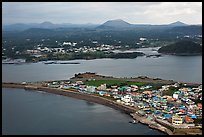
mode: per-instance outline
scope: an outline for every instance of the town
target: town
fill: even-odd
[[[87,72],[82,74],[75,74],[75,77],[69,80],[57,81],[43,82],[43,86],[51,88],[54,88],[77,92],[99,96],[112,100],[120,104],[135,108],[137,114],[142,117],[146,118],[147,120],[155,122],[155,121],[164,123],[175,128],[183,128],[187,129],[194,128],[202,128],[202,84],[198,85],[190,85],[183,83],[176,82],[171,84],[163,84],[165,83],[159,85],[154,83],[137,82],[129,81],[122,81],[114,79],[111,77],[101,76],[94,73]],[[141,79],[145,79],[145,77],[140,77]],[[26,82],[22,83],[26,85]]]
[[[33,42],[33,39],[29,38],[21,40],[30,45],[30,48],[20,47],[19,48],[14,41],[15,45],[14,47],[13,42],[6,40],[3,41],[2,46],[2,60],[4,63],[13,64],[9,62],[16,62],[12,59],[20,59],[24,62],[34,62],[52,60],[63,60],[86,59],[109,58],[134,58],[138,56],[143,56],[142,52],[132,52],[138,54],[132,55],[129,53],[122,53],[128,55],[114,55],[117,54],[122,54],[114,51],[121,50],[128,50],[132,49],[134,50],[140,48],[157,47],[161,47],[172,43],[172,40],[161,40],[157,38],[152,38],[140,37],[135,39],[133,43],[129,44],[120,39],[113,39],[114,43],[109,43],[105,41],[100,41],[92,39],[88,39],[88,41],[80,40],[76,40],[76,41],[64,39],[65,40],[59,40],[57,39],[54,41],[48,38],[42,38],[37,41],[39,42]],[[202,39],[202,35],[186,35],[182,36],[177,36],[175,41],[185,39],[193,39],[198,40]],[[111,35],[107,35],[104,37],[111,37]]]
[[[137,41],[134,46],[128,45],[129,44],[124,45],[121,40],[115,40],[117,44],[105,44],[96,40],[91,40],[90,38],[88,43],[82,40],[83,41],[72,42],[74,41],[57,41],[53,42],[53,46],[48,45],[45,43],[51,41],[48,39],[41,39],[38,44],[32,45],[32,48],[28,49],[19,49],[15,46],[12,46],[10,50],[9,47],[4,47],[9,43],[6,41],[3,42],[2,53],[3,62],[8,62],[8,60],[17,59],[24,59],[24,62],[34,62],[52,60],[63,60],[84,59],[89,59],[104,58],[111,57],[109,58],[114,58],[115,57],[111,56],[114,52],[116,55],[115,50],[124,50],[135,49],[141,47],[151,46],[155,45],[159,46],[160,45],[169,42],[161,42],[157,39],[149,39],[141,37]],[[28,43],[32,40],[30,39],[26,39]],[[7,55],[8,51],[10,51],[9,54],[8,53]]]

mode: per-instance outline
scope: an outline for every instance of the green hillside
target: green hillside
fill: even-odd
[[[201,45],[196,43],[192,41],[186,40],[181,40],[183,41],[179,41],[173,44],[168,45],[160,48],[158,51],[159,53],[170,54],[187,55],[202,54],[202,47]]]

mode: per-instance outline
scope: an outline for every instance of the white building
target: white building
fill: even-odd
[[[92,92],[93,94],[96,90],[95,91],[96,87],[94,86],[87,86],[86,91],[88,92]]]
[[[134,102],[133,101],[133,100],[131,96],[132,95],[126,95],[122,97],[121,96],[121,100],[126,103]]]
[[[106,90],[106,84],[102,84],[96,88],[99,90]]]
[[[141,38],[138,40],[143,41],[147,40],[147,38]]]
[[[63,45],[72,45],[72,43],[70,42],[63,42],[62,46]]]
[[[173,98],[178,99],[179,95],[180,94],[173,94]]]

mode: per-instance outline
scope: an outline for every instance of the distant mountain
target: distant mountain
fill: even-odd
[[[115,20],[111,20],[107,21],[101,25],[96,28],[127,28],[132,27],[132,24],[129,23],[121,19],[117,19]]]
[[[35,27],[38,28],[46,28],[50,29],[51,28],[55,28],[59,26],[56,24],[54,24],[50,22],[47,21],[36,25]]]
[[[51,22],[45,21],[47,22],[37,23],[32,23],[26,24],[20,23],[9,25],[3,25],[2,28],[3,31],[23,31],[32,28],[39,28],[50,29],[54,29],[61,28],[59,29],[72,28],[84,28],[95,29],[99,29],[104,30],[102,29],[109,30],[115,29],[120,30],[120,29],[125,30],[129,29],[131,30],[133,29],[138,31],[139,30],[143,31],[156,30],[160,31],[161,30],[163,31],[169,29],[175,28],[176,29],[171,31],[175,31],[175,30],[179,32],[181,31],[185,31],[184,28],[179,28],[180,27],[186,27],[187,30],[186,31],[190,32],[192,29],[196,31],[198,29],[200,29],[200,26],[202,27],[202,25],[194,25],[195,26],[199,26],[199,27],[187,27],[192,25],[188,25],[179,21],[169,24],[164,25],[160,25],[142,24],[131,24],[121,19],[116,19],[114,20],[109,20],[102,24],[93,24],[89,23],[85,24],[75,24],[69,23],[55,24]],[[177,28],[175,27],[179,27]]]
[[[115,19],[117,20],[110,20],[97,27],[98,28],[102,29],[106,29],[121,28],[121,29],[124,28],[128,28],[133,29],[131,28],[138,29],[153,29],[164,28],[164,29],[180,26],[187,26],[189,25],[179,21],[169,24],[165,25],[159,25],[143,24],[131,24],[125,21],[120,19]]]
[[[20,23],[16,23],[18,24],[4,25],[2,26],[2,30],[7,31],[21,31],[31,28],[31,26],[34,26],[32,25]]]
[[[42,33],[53,32],[53,30],[52,29],[40,28],[31,28],[29,29],[28,29],[22,32],[29,34],[27,33]]]
[[[182,22],[179,21],[169,24],[169,26],[186,26],[188,25]]]
[[[179,36],[180,34],[191,35],[202,35],[202,25],[189,25],[185,26],[176,26],[172,28],[171,28],[167,31],[170,33],[175,33],[176,35],[176,32]]]
[[[22,31],[33,28],[39,28],[48,29],[63,28],[94,28],[100,25],[96,24],[92,24],[90,23],[84,24],[74,24],[68,23],[58,24],[54,24],[51,22],[45,21],[47,22],[39,23],[34,23],[26,24],[20,23],[8,25],[3,25],[2,27],[3,31]]]
[[[176,43],[161,47],[158,51],[160,53],[168,54],[181,55],[193,55],[202,54],[202,47],[201,45],[196,43],[192,41],[186,40],[182,40],[177,42]]]

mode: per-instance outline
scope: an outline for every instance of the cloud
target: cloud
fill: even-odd
[[[157,6],[153,6],[146,10],[144,14],[148,16],[148,15],[152,15],[154,16],[149,16],[150,20],[155,18],[157,21],[155,22],[160,23],[161,21],[164,23],[172,22],[177,21],[182,21],[186,23],[193,24],[200,23],[201,25],[202,21],[202,3],[190,2],[187,3],[181,2],[172,3],[168,2],[164,2]]]
[[[54,23],[95,23],[99,24],[103,23],[108,20],[113,19],[122,19],[128,22],[132,23],[136,23],[161,24],[173,22],[178,20],[183,21],[190,24],[202,24],[202,2],[2,2],[2,18],[3,24],[22,23],[38,23],[46,21],[50,21]]]

